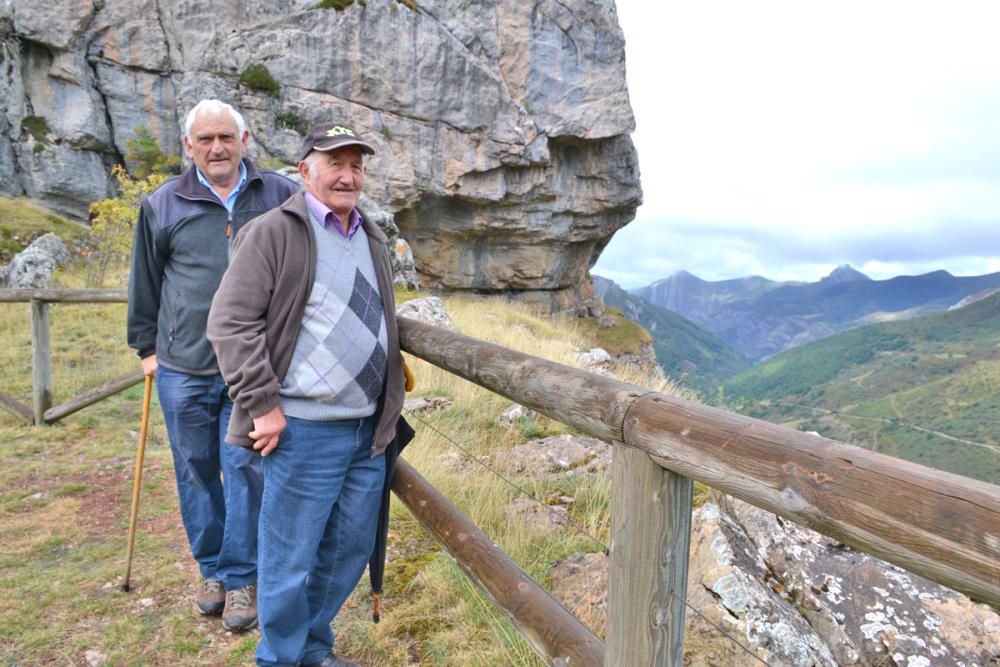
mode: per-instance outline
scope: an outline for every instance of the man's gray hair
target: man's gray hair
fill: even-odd
[[[205,112],[217,113],[228,112],[236,125],[240,140],[246,130],[246,124],[242,116],[235,108],[228,104],[216,99],[204,99],[197,103],[189,112],[186,117],[185,122],[184,136],[190,141],[191,139],[190,133],[193,125],[198,114]]]
[[[303,160],[306,164],[309,170],[310,178],[314,180],[318,178],[318,165],[320,160],[324,155],[324,153],[317,151],[312,151]]]

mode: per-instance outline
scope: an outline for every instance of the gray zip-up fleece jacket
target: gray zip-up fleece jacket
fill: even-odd
[[[314,283],[317,259],[315,234],[309,221],[304,192],[299,191],[280,206],[255,220],[237,235],[232,260],[214,297],[208,319],[208,337],[214,347],[221,371],[234,404],[225,442],[248,447],[254,444],[248,435],[253,429],[253,418],[265,414],[280,404],[279,387],[290,365],[308,297]],[[380,455],[396,434],[396,424],[402,410],[405,384],[395,311],[392,271],[387,238],[379,228],[362,214],[362,224],[368,239],[387,325],[388,341],[387,379],[378,401],[372,456]]]
[[[233,237],[250,220],[279,205],[299,189],[290,179],[268,170],[259,171],[246,158],[247,179],[234,204],[232,217],[214,194],[199,181],[193,164],[184,174],[167,181],[142,200],[135,229],[128,297],[127,337],[129,345],[142,357],[155,353],[159,364],[171,369],[198,375],[211,375],[218,372],[215,356],[205,334],[207,317],[212,298],[227,266]]]

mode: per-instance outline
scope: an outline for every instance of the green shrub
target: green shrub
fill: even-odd
[[[323,0],[314,7],[314,9],[334,9],[338,11],[342,11],[355,2],[352,0]]]
[[[309,122],[304,118],[293,112],[289,111],[287,112],[280,112],[276,113],[274,118],[277,126],[293,130],[303,137],[309,131]]]
[[[136,138],[125,142],[129,151],[125,156],[125,160],[135,165],[131,172],[137,178],[142,179],[154,174],[176,174],[180,172],[181,161],[178,156],[164,154],[156,140],[145,126],[139,126],[135,128]]]
[[[35,141],[41,144],[46,145],[50,143],[47,137],[51,130],[47,121],[43,116],[29,115],[22,118],[22,127],[33,137]]]
[[[265,65],[257,63],[248,66],[240,75],[239,79],[240,83],[252,90],[259,91],[274,97],[278,97],[280,93],[280,85],[269,72]]]

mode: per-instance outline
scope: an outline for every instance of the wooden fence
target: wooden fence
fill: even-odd
[[[403,350],[514,401],[615,445],[614,454],[608,623],[605,665],[680,665],[683,653],[684,603],[690,535],[692,480],[696,480],[994,606],[1000,606],[1000,487],[918,465],[831,440],[655,392],[534,357],[401,317],[400,334]],[[392,489],[420,516],[420,500],[408,500],[406,483],[397,478]],[[500,601],[516,580],[501,583],[479,580]],[[541,652],[554,665],[569,657],[554,643]],[[544,636],[544,620],[533,627],[533,637]],[[539,615],[521,610],[522,625]],[[571,664],[596,664],[585,658]]]
[[[32,407],[26,405],[0,390],[0,407],[28,422],[36,425],[49,424],[90,405],[143,381],[142,371],[138,370],[111,380],[97,387],[88,390],[57,406],[52,406],[53,387],[52,382],[52,362],[49,320],[49,303],[120,303],[128,301],[125,289],[0,289],[0,302],[30,302],[32,341]]]
[[[398,318],[402,349],[443,369],[614,445],[607,643],[600,641],[503,553],[402,459],[392,489],[445,547],[477,585],[484,589],[538,652],[552,665],[680,665],[682,654],[693,479],[995,606],[1000,606],[1000,487],[947,473],[765,422],[694,403],[558,364],[404,318]],[[32,305],[34,410],[0,393],[0,404],[31,423],[46,424],[142,380],[141,371],[122,377],[53,408],[51,403],[51,365],[46,304],[54,302],[124,302],[125,290],[0,290],[0,301],[29,301]]]

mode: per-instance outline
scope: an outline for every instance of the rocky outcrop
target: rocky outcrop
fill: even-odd
[[[496,423],[503,428],[507,428],[518,425],[522,421],[529,421],[537,419],[537,413],[529,408],[515,403],[504,410],[499,416]]]
[[[403,316],[427,324],[451,331],[457,330],[454,323],[445,308],[442,300],[438,297],[423,297],[410,300],[398,305],[396,309],[397,316]]]
[[[369,195],[391,213],[410,246],[423,288],[517,294],[561,311],[591,300],[588,272],[613,233],[632,219],[641,196],[635,150],[629,136],[634,127],[624,77],[624,44],[613,0],[458,3],[441,1],[356,3],[342,11],[315,8],[316,2],[146,3],[135,0],[1,0],[0,19],[0,194],[30,196],[64,213],[85,218],[88,202],[110,195],[109,166],[122,160],[139,126],[146,126],[167,153],[180,154],[179,128],[185,111],[202,97],[219,97],[242,108],[252,131],[250,155],[259,161],[295,159],[302,127],[321,119],[340,118],[366,132],[378,149],[369,169]],[[244,78],[239,77],[255,64],[266,67],[277,86]]]
[[[691,554],[688,577],[684,665],[809,665],[990,666],[1000,654],[1000,616],[987,606],[889,564],[846,547],[811,530],[784,521],[770,513],[734,499],[720,498],[720,503],[707,503],[693,512]],[[608,568],[605,554],[575,554],[556,564],[551,575],[553,594],[565,605],[580,612],[582,620],[595,629],[604,629],[608,583],[596,575]]]
[[[563,434],[536,439],[514,447],[502,456],[510,469],[530,477],[537,477],[573,473],[600,473],[610,475],[611,463],[611,446],[602,441],[588,436],[578,436]]]
[[[53,233],[47,233],[37,239],[21,252],[16,255],[9,264],[0,268],[0,287],[9,288],[40,288],[47,287],[54,270],[69,258],[69,251],[60,237]]]

